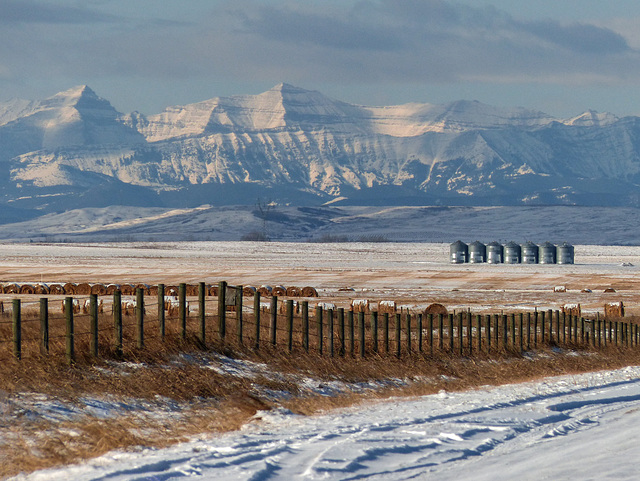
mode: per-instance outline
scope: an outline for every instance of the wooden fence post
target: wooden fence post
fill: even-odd
[[[75,361],[74,340],[73,297],[66,297],[64,303],[65,301],[65,309],[66,331],[66,358],[68,363],[71,364]]]
[[[442,351],[444,350],[444,316],[441,312],[439,315],[438,313],[438,336],[439,350]]]
[[[240,286],[236,286],[235,299],[237,331],[238,342],[241,347],[243,344],[243,295],[243,285],[238,285]]]
[[[499,321],[501,316],[497,314],[494,314],[493,318],[494,322],[494,328],[493,326],[494,335],[494,341],[496,350],[500,350],[500,344]]]
[[[423,316],[420,312],[417,316],[417,320],[418,342],[418,352],[421,353],[423,352]]]
[[[463,313],[462,311],[458,313],[458,341],[459,347],[458,345],[459,355],[463,357],[464,351],[463,353],[464,343],[464,311]]]
[[[502,339],[503,349],[507,350],[508,346],[508,316],[504,314],[501,317],[503,334]]]
[[[354,315],[353,310],[349,309],[347,312],[347,319],[350,337],[350,353],[353,357],[355,354],[355,336]]]
[[[115,355],[119,358],[123,356],[123,334],[122,313],[121,292],[118,288],[118,290],[114,291],[113,306],[114,331],[114,339]]]
[[[99,358],[99,331],[98,320],[99,316],[98,307],[98,294],[90,294],[89,315],[90,313],[90,351],[91,355],[95,358]],[[42,310],[42,304],[41,307]]]
[[[186,283],[180,283],[178,287],[179,307],[179,317],[181,328],[181,338],[185,340],[187,336],[186,307]]]
[[[315,319],[318,338],[317,347],[318,345],[318,351],[321,356],[323,353],[323,310],[321,306],[316,306],[315,311]]]
[[[489,314],[485,315],[486,329],[486,334],[487,352],[488,354],[491,350],[492,341],[491,322],[491,316],[492,315]]]
[[[137,329],[137,349],[144,349],[144,293],[142,288],[136,288],[136,306],[135,313],[136,311]]]
[[[363,358],[365,357],[365,323],[364,312],[360,311],[358,314],[359,337],[360,351],[360,357]]]
[[[165,287],[161,282],[158,286],[158,293],[157,306],[158,310],[159,332],[162,341],[164,342],[165,338],[165,307],[164,303],[165,291]]]
[[[44,356],[49,354],[49,327],[48,304],[48,298],[40,298],[40,321],[41,343],[41,352]]]
[[[329,339],[329,349],[330,357],[334,357],[334,313],[333,309],[328,309],[327,312],[328,323]]]
[[[385,353],[388,354],[390,350],[389,331],[389,314],[390,313],[387,312],[383,313],[383,341],[384,345]]]
[[[479,313],[476,316],[476,324],[477,346],[477,351],[479,355],[482,351],[482,317]]]
[[[538,318],[539,314],[536,307],[534,314],[534,323],[533,327],[534,343],[534,348],[537,348],[538,342]]]
[[[378,352],[378,311],[371,311],[371,326],[372,334],[373,348],[373,352],[377,354]]]
[[[276,346],[277,342],[277,335],[278,305],[278,296],[272,296],[270,303],[270,332],[271,342],[272,346]]]
[[[205,282],[199,282],[198,287],[198,305],[199,307],[198,312],[200,332],[199,338],[204,347],[206,344],[206,286]]]
[[[291,353],[293,348],[293,300],[290,299],[286,301],[286,308],[285,306],[286,312],[287,328],[288,342],[288,352]]]
[[[344,357],[346,350],[345,327],[345,323],[344,308],[338,308],[338,321],[339,331],[340,345],[339,356]]]
[[[454,352],[454,314],[449,314],[449,351],[452,355]]]
[[[301,311],[302,317],[302,342],[304,350],[307,352],[309,351],[309,324],[308,305],[308,301],[303,301],[301,307],[302,313]]]
[[[260,331],[261,325],[260,327],[261,319],[261,302],[260,293],[256,291],[254,295],[254,304],[253,308],[255,324],[255,350],[259,350],[260,344]],[[304,307],[304,301],[303,304]],[[308,344],[308,338],[307,341]]]
[[[400,358],[401,354],[401,315],[400,313],[396,313],[395,318],[395,323],[396,351],[396,357]]]
[[[561,320],[562,328],[561,326],[562,333],[562,344],[566,344],[567,339],[567,335],[566,328],[567,330],[566,321],[566,312],[562,311],[562,322]]]
[[[429,312],[428,317],[428,332],[429,340],[428,340],[430,348],[430,355],[432,355],[432,357],[434,353],[433,334],[433,314]]]
[[[467,323],[466,327],[467,333],[467,341],[469,357],[473,355],[472,328],[472,315],[470,310],[468,310],[467,315]]]
[[[409,311],[407,309],[406,318],[406,338],[407,354],[411,354],[412,349],[411,328],[411,323],[412,317]]]
[[[12,317],[13,345],[14,357],[19,360],[22,358],[22,347],[21,312],[21,308],[20,299],[13,299],[12,304]]]
[[[226,295],[227,281],[220,281],[218,285],[218,333],[220,341],[224,342],[226,335]]]

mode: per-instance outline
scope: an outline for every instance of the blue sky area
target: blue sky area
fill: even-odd
[[[167,106],[190,103],[218,96],[263,92],[281,81],[320,91],[331,97],[354,103],[377,105],[419,102],[442,103],[466,98],[504,107],[520,106],[541,110],[559,117],[570,117],[589,109],[622,115],[640,115],[640,3],[636,0],[535,0],[478,0],[474,1],[414,0],[338,0],[308,1],[274,0],[0,0],[0,102],[16,97],[34,99],[43,98],[76,85],[87,84],[122,112],[137,110],[147,114],[157,113]]]

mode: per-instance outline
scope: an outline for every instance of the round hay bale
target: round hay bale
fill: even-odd
[[[143,293],[143,295],[149,295],[149,290],[150,288],[148,284],[143,283],[139,283],[134,286],[134,290],[139,288],[142,289]]]
[[[277,286],[273,288],[271,292],[272,296],[282,297],[286,296],[287,290],[284,286]]]
[[[87,295],[91,294],[91,286],[87,283],[80,283],[76,285],[75,294],[82,295]]]
[[[157,296],[158,294],[158,286],[156,285],[151,285],[153,286],[149,286],[149,289],[148,294],[151,296]]]
[[[29,284],[24,284],[20,286],[20,294],[33,294],[35,293],[35,289],[33,285]]]
[[[253,297],[255,296],[257,290],[255,287],[251,286],[244,286],[243,289],[243,294],[244,296]]]
[[[108,294],[107,293],[107,287],[103,284],[98,283],[100,284],[95,284],[91,285],[91,294],[102,295]]]
[[[604,290],[604,293],[615,293],[616,291],[616,290],[610,287]]]
[[[286,295],[289,297],[299,297],[302,295],[302,291],[299,287],[291,286],[286,289]]]
[[[199,294],[199,286],[196,284],[187,284],[186,287],[186,295],[189,296],[198,296]]]
[[[272,296],[272,290],[271,286],[266,285],[262,285],[261,287],[257,289],[257,291],[261,296],[265,297]]]
[[[71,295],[76,294],[76,284],[72,283],[65,283],[63,287],[64,291],[64,294]]]
[[[208,290],[210,296],[216,297],[218,294],[218,286],[217,284],[215,285],[211,285]]]
[[[5,285],[4,289],[4,293],[7,294],[19,294],[20,292],[20,287],[18,284],[12,283],[10,284]]]
[[[177,286],[173,286],[169,285],[171,286],[165,286],[165,296],[178,296],[179,290]]]
[[[426,315],[430,314],[437,315],[441,314],[446,315],[448,315],[448,311],[447,311],[446,307],[441,304],[437,303],[432,303],[424,310],[424,314]]]
[[[39,284],[34,285],[34,294],[45,295],[50,293],[50,289],[47,285],[42,283],[37,283]]]
[[[308,286],[302,289],[302,297],[318,297],[318,294],[316,289],[312,287]]]
[[[135,287],[131,284],[124,284],[120,285],[120,290],[123,296],[124,295],[130,296],[135,294]]]
[[[54,295],[63,295],[64,293],[64,286],[58,283],[54,283],[56,284],[50,284],[49,287],[49,294]]]
[[[120,289],[120,285],[116,284],[108,284],[106,287],[106,294],[109,295],[113,295],[116,291]]]

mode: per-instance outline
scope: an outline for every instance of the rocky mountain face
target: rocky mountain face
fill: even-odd
[[[415,104],[381,107],[358,106],[334,100],[316,92],[281,84],[262,94],[211,99],[191,105],[170,107],[158,115],[122,114],[84,85],[40,101],[13,101],[0,104],[0,186],[5,216],[19,216],[29,211],[47,212],[115,204],[141,206],[196,206],[204,203],[253,204],[259,198],[299,204],[314,204],[331,201],[356,204],[529,205],[558,204],[639,206],[640,202],[640,117],[622,118],[590,111],[570,119],[555,119],[541,112],[522,109],[505,110],[466,100],[443,105]]]

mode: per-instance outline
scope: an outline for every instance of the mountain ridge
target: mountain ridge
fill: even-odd
[[[588,111],[568,119],[558,119],[536,110],[520,108],[504,109],[465,99],[440,105],[416,102],[389,106],[363,106],[332,99],[319,92],[281,83],[260,94],[217,97],[191,104],[169,107],[157,114],[121,113],[86,85],[77,86],[40,101],[11,100],[0,104],[0,167],[6,175],[0,183],[1,202],[47,212],[75,207],[100,186],[101,195],[113,202],[191,207],[205,203],[255,202],[256,198],[269,197],[288,204],[322,203],[340,198],[342,203],[434,205],[512,205],[555,204],[640,206],[640,118]]]

